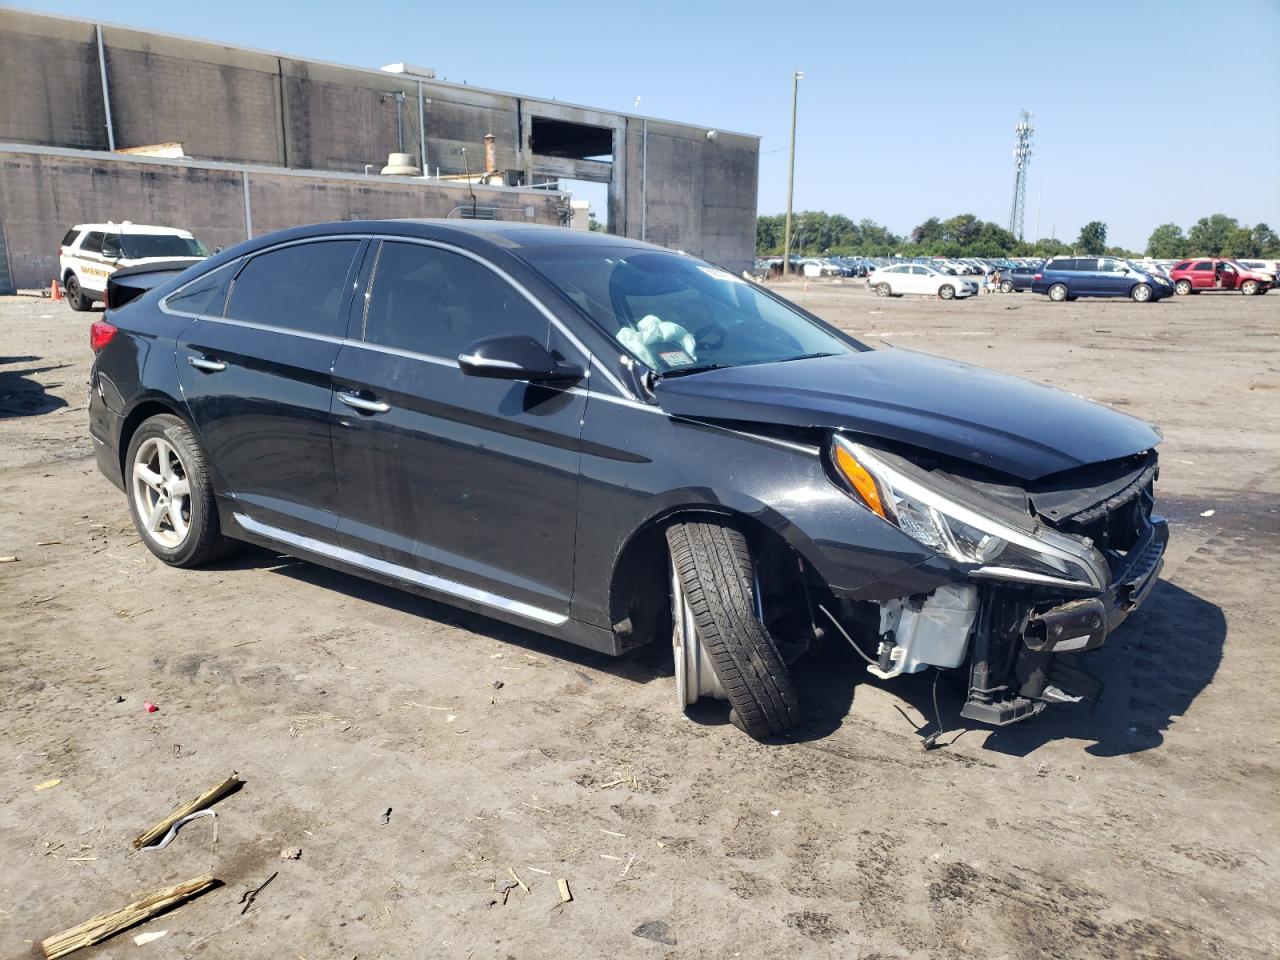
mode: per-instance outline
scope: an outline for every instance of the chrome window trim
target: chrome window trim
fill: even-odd
[[[425,238],[378,234],[372,234],[373,238],[386,242],[406,242],[433,247],[464,256],[478,263],[491,271],[513,287],[571,342],[588,360],[619,392],[622,397],[629,397],[629,392],[623,383],[586,346],[577,335],[564,324],[551,310],[518,281],[500,267],[472,252],[445,242]]]
[[[263,523],[238,512],[233,517],[245,530],[271,539],[278,542],[400,580],[506,612],[550,626],[561,625],[568,621],[568,616],[447,579],[373,557],[308,536],[294,533]]]
[[[242,265],[244,258],[238,257],[211,270],[206,271],[186,282],[159,300],[158,305],[160,311],[168,315],[192,318],[198,318],[204,315],[173,309],[168,304],[168,300],[184,291],[189,287],[223,270],[233,268],[232,279]],[[231,288],[228,287],[228,295]],[[226,302],[224,299],[224,311]],[[208,318],[212,319],[223,319],[221,318]]]

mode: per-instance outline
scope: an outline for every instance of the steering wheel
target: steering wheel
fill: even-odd
[[[697,347],[714,350],[718,349],[723,346],[727,338],[728,332],[725,328],[714,322],[699,329],[693,334]]]

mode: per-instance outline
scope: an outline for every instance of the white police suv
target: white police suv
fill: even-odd
[[[191,232],[170,227],[141,225],[125,221],[119,223],[79,224],[64,234],[59,250],[59,276],[67,301],[74,311],[88,310],[94,302],[104,300],[107,278],[120,268],[159,261],[199,261],[210,254]]]

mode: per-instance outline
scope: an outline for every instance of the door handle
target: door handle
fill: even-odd
[[[355,394],[343,392],[337,392],[337,399],[344,404],[364,413],[387,413],[391,408],[390,404],[376,399],[367,399]]]
[[[227,364],[221,361],[211,360],[203,357],[193,356],[188,356],[188,363],[194,368],[206,372],[220,372],[226,369]]]

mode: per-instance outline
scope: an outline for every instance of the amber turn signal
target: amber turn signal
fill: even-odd
[[[834,448],[835,462],[841,473],[850,483],[869,509],[883,518],[888,519],[880,497],[878,487],[874,479],[841,444],[836,444]]]

